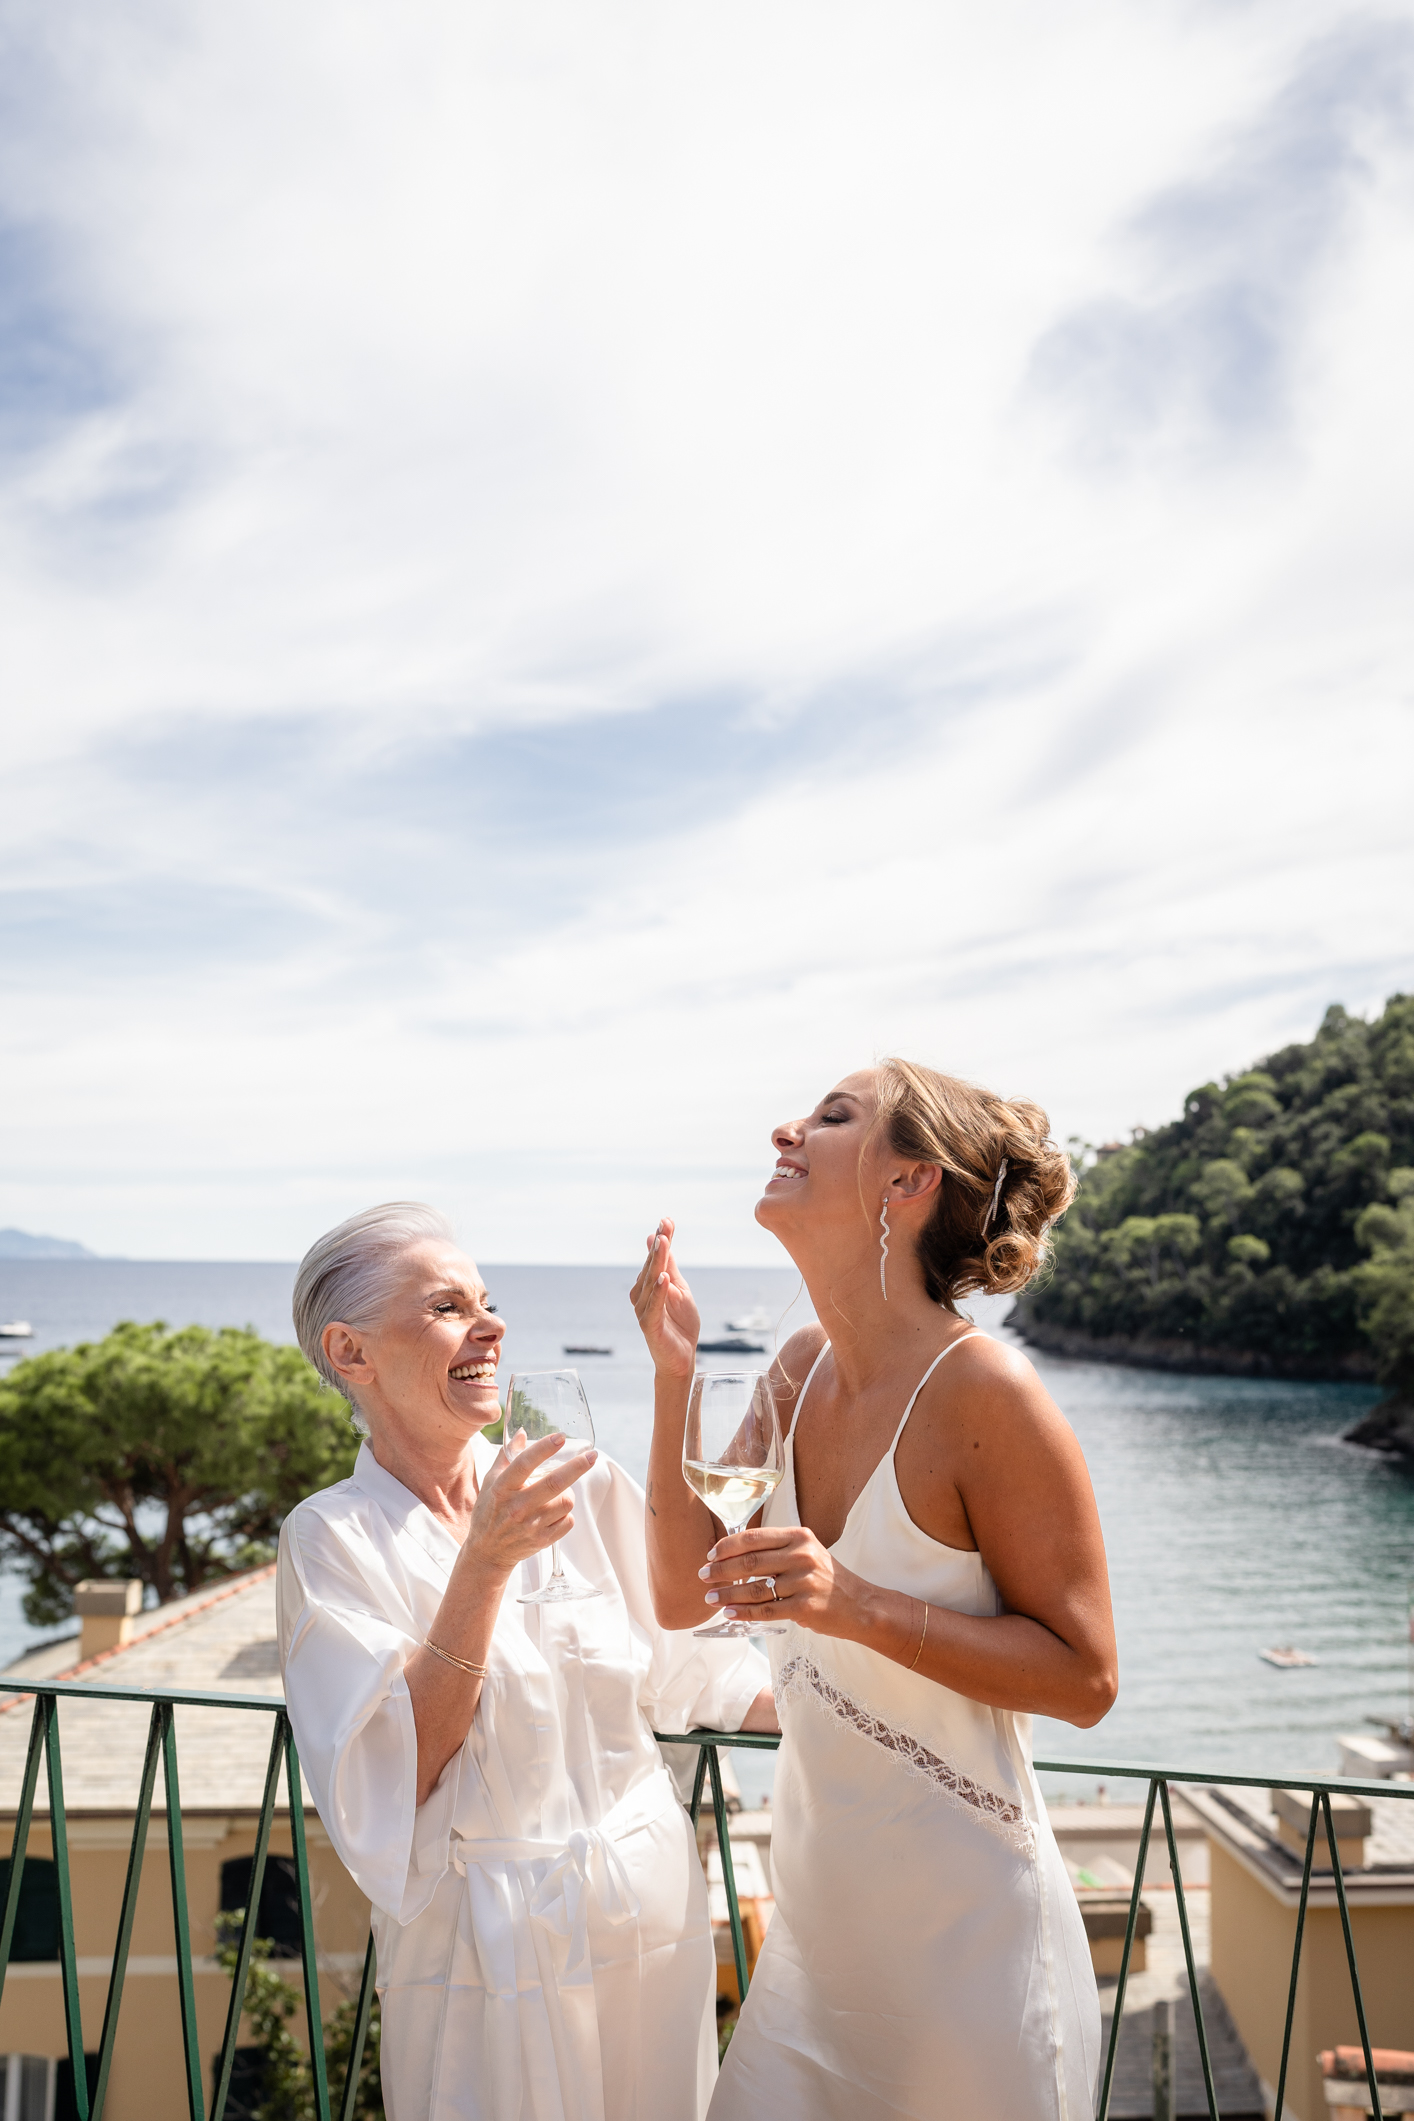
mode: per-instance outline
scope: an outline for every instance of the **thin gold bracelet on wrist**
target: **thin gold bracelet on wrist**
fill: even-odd
[[[922,1654],[926,1638],[929,1610],[926,1601],[921,1601],[923,1605],[923,1621],[918,1648],[908,1668],[911,1671],[916,1669]]]
[[[483,1679],[489,1671],[486,1666],[474,1663],[456,1656],[437,1645],[428,1638],[424,1638],[422,1646],[437,1657],[467,1673]]]

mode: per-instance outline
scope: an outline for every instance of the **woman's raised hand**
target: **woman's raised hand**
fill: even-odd
[[[672,1251],[674,1221],[665,1217],[648,1241],[647,1259],[630,1293],[639,1324],[652,1355],[657,1374],[691,1379],[695,1366],[696,1348],[700,1330],[700,1316],[689,1288],[678,1267]]]
[[[561,1449],[565,1438],[553,1435],[527,1444],[521,1434],[507,1440],[481,1486],[458,1567],[504,1580],[524,1560],[567,1536],[573,1526],[573,1496],[567,1491],[596,1462],[597,1452],[590,1447],[557,1465],[552,1473],[536,1478],[538,1469]]]

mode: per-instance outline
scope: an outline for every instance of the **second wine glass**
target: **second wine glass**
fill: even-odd
[[[557,1433],[564,1438],[562,1448],[537,1471],[536,1480],[547,1477],[595,1440],[593,1422],[583,1385],[575,1369],[515,1373],[508,1382],[503,1433],[507,1442],[521,1430],[530,1444]],[[552,1568],[549,1580],[537,1592],[520,1594],[518,1602],[533,1605],[562,1603],[600,1597],[601,1591],[564,1573],[557,1541],[551,1545]]]
[[[699,1372],[693,1378],[685,1426],[682,1463],[684,1480],[730,1534],[742,1530],[781,1480],[784,1470],[784,1450],[774,1397],[766,1372]],[[766,1620],[763,1606],[761,1620],[712,1623],[693,1631],[694,1635],[718,1638],[746,1636],[758,1632],[784,1632],[780,1625]]]

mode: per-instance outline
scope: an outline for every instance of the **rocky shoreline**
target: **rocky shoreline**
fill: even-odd
[[[1344,1439],[1387,1455],[1414,1458],[1414,1405],[1392,1398],[1381,1402],[1344,1433]]]
[[[1005,1322],[1026,1343],[1046,1353],[1071,1359],[1194,1374],[1281,1378],[1320,1382],[1373,1383],[1375,1374],[1374,1355],[1355,1350],[1338,1362],[1278,1358],[1266,1352],[1209,1346],[1184,1339],[1113,1336],[1098,1338],[1085,1332],[1026,1317],[1016,1306]],[[1414,1423],[1414,1408],[1405,1410]],[[1399,1450],[1404,1446],[1380,1446]]]

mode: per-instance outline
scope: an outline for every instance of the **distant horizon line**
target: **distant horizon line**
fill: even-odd
[[[8,1255],[0,1257],[0,1276],[7,1267],[19,1265],[70,1269],[102,1264],[202,1265],[207,1266],[246,1265],[297,1267],[299,1260],[243,1257],[172,1257],[161,1255],[112,1255],[89,1253],[85,1256]],[[541,1268],[561,1270],[567,1268],[635,1271],[640,1263],[632,1260],[591,1262],[566,1260],[538,1261],[512,1260],[487,1260],[480,1263],[492,1270]],[[718,1260],[694,1262],[694,1272],[702,1269],[790,1273],[799,1271],[788,1263]]]

